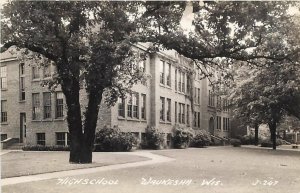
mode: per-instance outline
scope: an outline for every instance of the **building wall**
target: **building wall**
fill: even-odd
[[[157,127],[162,133],[170,133],[175,126],[190,127],[196,130],[199,129],[209,131],[209,120],[212,118],[214,122],[214,127],[216,127],[216,116],[221,116],[223,121],[223,117],[230,117],[229,112],[217,111],[215,107],[208,107],[208,92],[211,88],[207,79],[199,80],[196,73],[191,73],[188,77],[192,79],[189,91],[183,93],[175,90],[175,70],[178,69],[188,72],[195,72],[194,65],[188,60],[180,56],[173,51],[162,52],[149,54],[145,62],[145,73],[152,77],[146,81],[146,85],[138,84],[133,86],[132,91],[138,93],[140,100],[141,94],[146,94],[146,120],[141,119],[141,106],[139,103],[139,119],[129,118],[125,107],[125,117],[118,117],[118,104],[112,107],[108,107],[103,100],[100,106],[97,129],[102,129],[105,125],[113,127],[118,126],[123,132],[136,132],[139,136],[144,133],[147,126]],[[56,145],[56,132],[68,132],[66,117],[66,106],[64,109],[64,117],[60,119],[55,119],[55,92],[51,94],[51,119],[43,119],[43,92],[49,92],[48,87],[42,87],[43,77],[43,66],[40,70],[40,79],[32,80],[32,64],[25,63],[25,81],[26,101],[20,101],[19,94],[19,61],[11,55],[2,58],[1,66],[7,65],[7,76],[8,86],[7,90],[2,90],[1,100],[7,100],[8,114],[8,119],[7,123],[1,123],[1,134],[7,134],[7,138],[20,138],[20,113],[26,113],[26,136],[25,138],[25,130],[23,136],[26,144],[34,145],[37,141],[37,133],[45,133],[45,145]],[[159,64],[161,60],[171,64],[171,86],[164,85],[160,83],[160,69]],[[167,103],[167,99],[171,99],[171,121],[166,121],[166,107],[165,110],[165,121],[160,120],[160,107],[161,109],[160,97],[165,97],[165,104]],[[40,108],[41,118],[38,120],[32,120],[32,93],[40,93]],[[185,104],[185,123],[179,123],[178,118],[176,123],[175,102]],[[228,136],[229,131],[224,131],[223,126],[221,122],[221,130],[214,129],[214,134],[221,136]],[[80,91],[82,110],[86,105],[86,92]],[[194,126],[194,112],[200,112],[200,125]],[[197,99],[195,97],[194,88],[200,88],[200,104],[194,104]],[[189,106],[189,124],[187,124],[187,117],[186,110],[188,104]],[[56,87],[55,91],[61,91],[60,87]],[[187,78],[185,84],[185,90],[187,90]],[[146,50],[142,46],[140,50]],[[55,71],[54,66],[51,71]]]

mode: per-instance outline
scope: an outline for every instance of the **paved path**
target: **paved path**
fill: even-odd
[[[120,164],[105,166],[90,168],[65,171],[56,172],[40,174],[27,176],[14,177],[10,178],[6,178],[1,180],[1,186],[16,184],[27,182],[31,182],[36,181],[51,179],[65,177],[69,176],[73,176],[85,174],[89,174],[104,171],[114,170],[119,169],[136,167],[154,164],[167,162],[175,160],[176,159],[169,158],[165,156],[157,155],[147,151],[141,151],[137,152],[117,152],[114,154],[123,154],[140,156],[150,158],[151,160],[137,162],[131,163]]]

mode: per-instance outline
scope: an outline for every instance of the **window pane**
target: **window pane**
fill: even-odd
[[[51,118],[51,93],[49,92],[45,93],[43,93],[43,97],[44,109],[44,116],[45,120],[47,118]]]
[[[33,93],[32,96],[32,119],[35,120],[39,119],[40,117],[40,104],[39,93]]]

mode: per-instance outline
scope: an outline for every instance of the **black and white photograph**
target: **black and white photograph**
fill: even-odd
[[[1,152],[1,193],[230,193],[300,193],[300,1],[146,1],[112,1],[0,0],[0,31]]]

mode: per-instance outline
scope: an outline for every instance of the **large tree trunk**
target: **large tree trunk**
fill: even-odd
[[[259,125],[257,124],[255,124],[255,146],[259,145],[258,144],[258,133]]]
[[[99,110],[99,107],[102,99],[102,95],[103,91],[102,90],[98,90],[96,91],[92,91],[89,93],[89,97],[88,106],[86,110],[85,117],[84,128],[83,141],[83,145],[81,151],[82,164],[83,163],[91,163],[92,161],[92,154],[94,146],[95,137],[95,133],[97,122]]]
[[[273,150],[276,150],[276,122],[271,122],[273,123],[269,124],[271,135],[271,139],[273,147]]]
[[[70,153],[69,162],[72,163],[82,163],[81,159],[81,150],[83,143],[82,144],[83,135],[82,130],[81,109],[79,99],[79,85],[73,84],[73,85],[68,88],[69,89],[63,88],[64,93],[66,97],[66,103],[68,108],[67,111],[67,119],[70,136]]]

